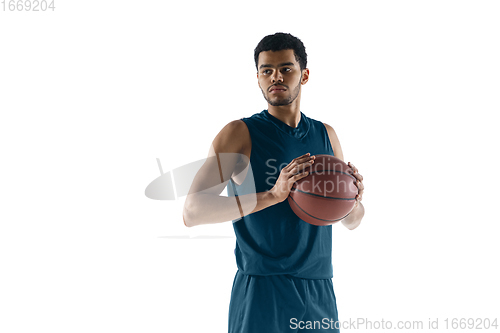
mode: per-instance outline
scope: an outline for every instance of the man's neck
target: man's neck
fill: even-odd
[[[293,103],[291,105],[279,106],[272,106],[268,104],[268,112],[273,116],[289,126],[293,128],[297,127],[301,119],[300,107],[297,104]]]

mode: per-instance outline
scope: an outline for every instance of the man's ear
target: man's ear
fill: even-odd
[[[308,82],[309,78],[309,69],[305,68],[303,71],[302,75],[301,82],[302,85]]]

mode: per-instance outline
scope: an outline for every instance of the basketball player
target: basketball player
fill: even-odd
[[[186,226],[232,221],[236,237],[235,255],[238,269],[234,279],[229,307],[229,317],[228,324],[230,333],[254,333],[314,331],[338,332],[333,323],[338,320],[336,302],[332,281],[333,273],[331,257],[332,249],[332,226],[314,226],[303,221],[294,214],[286,200],[294,182],[307,176],[303,170],[314,163],[314,154],[331,154],[343,160],[342,149],[334,130],[331,126],[308,117],[300,111],[301,86],[308,82],[307,56],[302,42],[291,34],[277,33],[263,38],[256,47],[254,54],[258,84],[268,104],[268,109],[248,117],[228,123],[214,139],[207,160],[196,176],[186,199],[183,215]],[[356,205],[352,212],[340,222],[349,229],[354,229],[359,225],[365,211],[361,202],[364,187],[362,183],[363,178],[351,163],[359,193],[356,197]],[[249,162],[251,167],[255,192],[246,194],[244,181]],[[227,185],[229,197],[218,196]]]

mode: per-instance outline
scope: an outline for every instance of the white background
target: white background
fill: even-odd
[[[233,2],[95,1],[56,1],[54,12],[0,12],[0,140],[1,144],[0,277],[0,332],[226,332],[230,294],[236,267],[234,255],[235,239],[231,222],[186,229],[181,219],[185,196],[173,201],[149,200],[143,192],[148,184],[160,175],[156,157],[166,171],[206,157],[214,136],[229,122],[259,112],[268,107],[257,85],[253,49],[265,35],[287,31],[304,41],[311,78],[302,91],[301,112],[335,127],[347,161],[354,163],[364,177],[366,216],[354,232],[335,224],[333,239],[334,286],[341,320],[424,321],[438,319],[442,331],[446,318],[498,318],[499,314],[498,224],[497,135],[500,82],[500,4],[496,1],[250,1],[245,4]],[[363,332],[363,328],[341,330]]]

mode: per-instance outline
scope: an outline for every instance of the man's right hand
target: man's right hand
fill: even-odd
[[[294,159],[286,166],[281,170],[280,175],[276,182],[274,186],[270,191],[278,202],[278,203],[286,200],[294,183],[299,180],[307,176],[308,172],[303,171],[314,163],[315,156],[309,156],[310,152]]]

